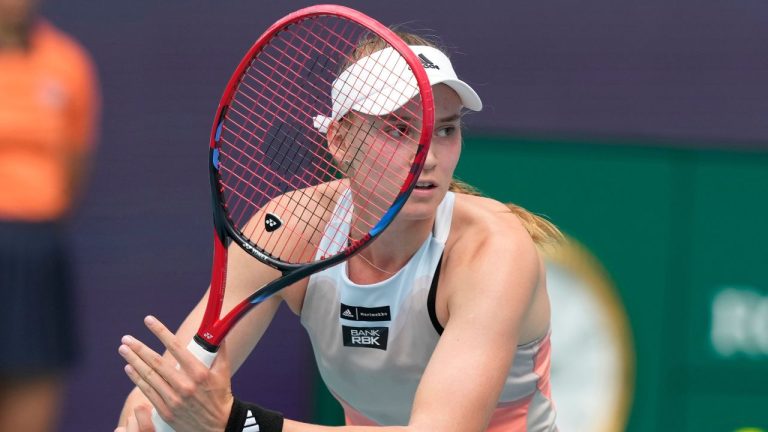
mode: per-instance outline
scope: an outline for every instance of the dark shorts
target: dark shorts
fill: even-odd
[[[72,365],[76,353],[73,290],[73,276],[65,235],[58,223],[25,223],[0,221],[0,330],[0,377],[19,377],[62,372]]]

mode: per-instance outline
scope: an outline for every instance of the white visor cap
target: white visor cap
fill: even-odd
[[[331,91],[332,103],[332,117],[320,115],[314,117],[314,126],[320,133],[326,133],[331,123],[351,111],[378,116],[389,114],[397,110],[419,93],[417,82],[403,57],[390,46],[360,59],[343,71],[333,83]],[[431,85],[445,84],[452,88],[459,96],[463,106],[469,110],[478,111],[482,110],[482,103],[476,92],[467,84],[458,78],[448,57],[438,49],[428,46],[408,46],[421,60]]]

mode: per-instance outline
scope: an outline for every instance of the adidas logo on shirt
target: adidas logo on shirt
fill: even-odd
[[[391,315],[390,306],[385,306],[373,307],[355,306],[347,305],[341,302],[340,307],[340,317],[343,319],[357,321],[389,321],[392,319]]]

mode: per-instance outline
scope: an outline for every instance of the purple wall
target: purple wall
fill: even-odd
[[[82,362],[72,377],[62,431],[111,430],[129,384],[116,351],[122,333],[147,337],[140,319],[149,312],[176,326],[208,283],[211,237],[206,170],[207,138],[215,106],[229,75],[243,53],[273,20],[310,2],[201,1],[152,1],[100,2],[81,0],[47,1],[44,13],[92,51],[100,70],[104,99],[103,133],[90,189],[73,229],[80,270],[81,331],[85,350]],[[359,4],[358,8],[387,24],[408,23],[408,28],[438,34],[451,49],[458,70],[482,95],[487,110],[468,119],[470,133],[481,132],[593,137],[645,138],[705,145],[768,148],[768,3],[762,0],[722,1],[704,0],[623,2],[613,0],[513,2],[483,1],[443,1],[421,2],[394,0]],[[284,311],[237,379],[236,392],[301,419],[309,415],[313,368],[307,340],[297,321]]]

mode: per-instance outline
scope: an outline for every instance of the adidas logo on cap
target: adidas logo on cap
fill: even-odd
[[[422,64],[425,69],[435,69],[440,70],[439,66],[438,66],[433,63],[423,54],[418,54],[418,56]]]

